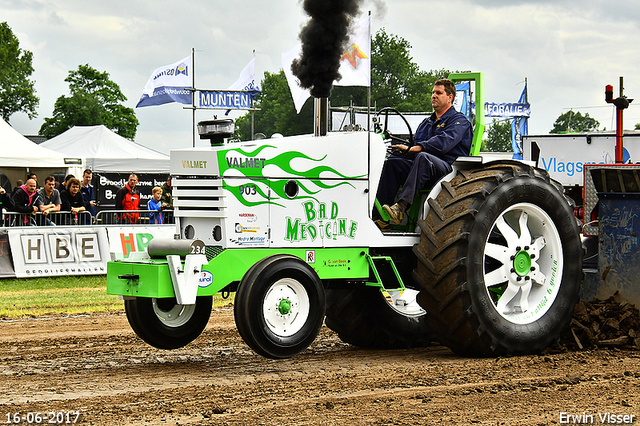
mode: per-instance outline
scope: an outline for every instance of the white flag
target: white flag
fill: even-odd
[[[155,105],[159,105],[172,102],[177,102],[185,104],[192,104],[192,83],[191,54],[189,56],[175,63],[157,68],[152,74],[145,86],[141,97],[136,107],[142,107]]]
[[[252,97],[255,96],[261,92],[260,87],[256,84],[255,79],[255,56],[249,63],[241,72],[237,81],[232,84],[228,89],[229,90],[246,91],[250,92]]]
[[[299,84],[298,77],[294,76],[291,67],[294,59],[299,58],[302,51],[302,45],[299,44],[289,51],[281,54],[281,60],[284,71],[291,93],[297,113],[299,113],[307,99],[310,97],[310,93],[309,89],[302,88]]]
[[[357,25],[353,27],[353,33],[349,41],[349,48],[345,51],[340,59],[341,63],[339,71],[342,77],[339,81],[334,81],[333,85],[342,86],[370,86],[371,62],[371,43],[370,28],[371,18],[368,14],[366,17],[359,21]],[[305,102],[310,95],[310,90],[300,87],[298,78],[293,75],[291,69],[291,65],[295,59],[300,57],[303,45],[299,44],[289,51],[282,53],[281,58],[282,65],[287,79],[297,113],[299,113]]]
[[[350,38],[349,49],[342,54],[339,72],[342,78],[333,83],[337,86],[370,86],[371,64],[371,41],[370,30],[371,16],[367,14],[353,29],[353,33]]]

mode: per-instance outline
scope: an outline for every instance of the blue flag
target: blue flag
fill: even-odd
[[[514,153],[512,158],[519,160],[523,159],[522,152],[523,144],[522,137],[528,134],[527,117],[514,117],[511,124],[512,130],[512,149]],[[521,95],[518,102],[522,104],[526,103],[527,99],[527,84],[525,80],[525,85]]]
[[[143,93],[136,107],[141,107],[157,105],[173,102],[178,102],[184,104],[192,104],[192,92],[191,88],[192,84],[191,55],[179,61],[166,66],[159,67],[154,71],[143,89]]]

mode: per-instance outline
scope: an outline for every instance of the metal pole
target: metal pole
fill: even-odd
[[[192,106],[192,146],[195,147],[196,145],[196,115],[195,100],[196,96],[195,85],[195,48],[192,48]]]
[[[623,108],[617,105],[616,108],[616,141],[615,160],[616,164],[623,164]],[[619,83],[620,98],[623,98],[623,78],[621,75]]]

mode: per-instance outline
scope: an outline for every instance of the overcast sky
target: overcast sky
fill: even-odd
[[[363,0],[362,11],[372,10],[372,33],[382,27],[410,42],[413,59],[422,70],[440,69],[482,71],[486,80],[486,102],[517,102],[527,77],[531,105],[530,134],[547,134],[558,116],[571,108],[596,118],[601,124],[600,128],[614,129],[614,107],[604,103],[604,85],[612,84],[617,97],[620,75],[625,78],[625,96],[638,99],[625,113],[625,129],[633,129],[640,117],[640,2],[618,0],[605,2],[596,0],[453,0],[445,1],[405,0]],[[107,71],[128,99],[126,106],[135,107],[144,86],[154,69],[180,60],[196,48],[196,86],[201,89],[224,89],[233,83],[256,50],[256,79],[261,81],[264,71],[277,72],[281,69],[280,55],[298,43],[298,33],[307,20],[299,0],[189,0],[185,1],[149,0],[0,0],[0,21],[7,21],[23,48],[33,52],[35,85],[40,101],[37,118],[30,120],[22,112],[11,116],[11,124],[23,134],[36,134],[46,117],[51,117],[55,100],[62,95],[68,95],[67,74],[82,64],[88,64],[100,71]],[[192,113],[177,103],[135,109],[140,124],[135,141],[163,152],[191,146]],[[199,111],[196,120],[211,118],[212,111]]]

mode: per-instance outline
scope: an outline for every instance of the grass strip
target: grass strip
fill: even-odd
[[[16,279],[0,279],[0,319],[29,318],[102,312],[112,313],[124,311],[124,302],[117,297],[106,293],[106,275],[93,275],[91,276],[80,276]],[[214,307],[219,307],[227,305],[233,301],[232,296],[224,300],[219,292],[214,297]]]

